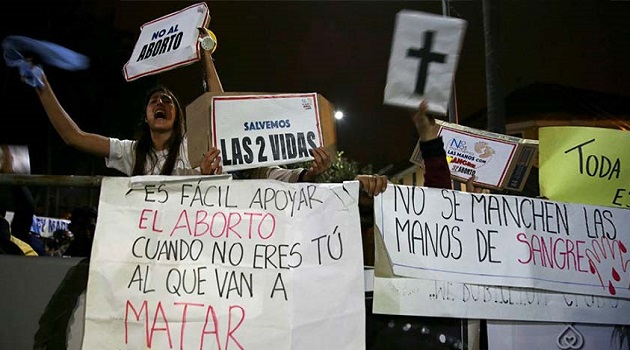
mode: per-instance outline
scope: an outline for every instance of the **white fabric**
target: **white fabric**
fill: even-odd
[[[135,158],[135,145],[137,141],[133,140],[122,140],[115,138],[109,138],[110,146],[109,157],[105,157],[106,166],[120,171],[129,176],[132,174]],[[172,175],[189,175],[200,174],[199,168],[193,169],[188,159],[188,154],[187,141],[184,139],[181,144],[178,156],[173,170]],[[160,151],[154,151],[157,158],[156,164],[152,161],[150,156],[147,156],[147,160],[145,164],[145,168],[144,175],[159,175],[162,168],[166,160],[168,153],[167,149]]]
[[[82,292],[77,301],[76,306],[69,323],[68,327],[67,350],[80,350],[82,344],[84,333],[84,322],[86,307],[86,291]]]

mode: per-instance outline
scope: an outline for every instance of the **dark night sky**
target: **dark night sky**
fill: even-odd
[[[211,17],[210,27],[218,37],[218,49],[214,55],[219,75],[226,91],[298,93],[319,92],[347,114],[338,125],[338,147],[347,157],[377,168],[407,160],[415,142],[415,133],[407,112],[382,103],[395,16],[402,8],[442,14],[442,1],[207,1]],[[85,72],[65,72],[50,67],[45,69],[63,105],[84,130],[120,137],[131,137],[139,118],[144,90],[158,80],[174,89],[185,105],[202,94],[201,77],[204,69],[199,63],[129,83],[124,81],[121,68],[129,58],[142,24],[195,3],[188,1],[115,1],[95,0],[46,2],[36,6],[28,2],[11,3],[0,13],[0,36],[21,35],[53,42],[90,56],[92,66]],[[504,94],[536,82],[560,83],[567,86],[630,96],[630,2],[605,0],[499,1],[499,38]],[[2,65],[0,99],[3,109],[0,143],[30,145],[33,173],[70,174],[107,174],[103,161],[68,148],[51,129],[32,89],[19,82],[16,71]],[[459,121],[486,106],[482,4],[480,0],[467,1],[449,1],[451,15],[467,20],[468,24],[456,77]]]

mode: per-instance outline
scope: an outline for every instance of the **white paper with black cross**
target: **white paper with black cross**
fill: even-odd
[[[384,104],[403,107],[417,108],[424,98],[429,102],[428,111],[440,115],[446,115],[467,22],[461,19],[416,11],[402,10],[397,15],[388,69],[387,80],[384,95]]]

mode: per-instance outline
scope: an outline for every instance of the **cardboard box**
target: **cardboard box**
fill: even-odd
[[[211,125],[211,112],[212,100],[214,96],[266,95],[272,95],[280,93],[245,92],[211,93],[209,92],[202,95],[186,106],[187,126],[187,133],[189,160],[193,167],[198,167],[204,154],[213,145]],[[336,155],[336,127],[334,117],[334,106],[325,98],[321,95],[317,93],[317,101],[319,112],[321,128],[324,145],[333,156]]]
[[[474,184],[479,187],[501,190],[506,189],[517,191],[522,191],[530,171],[538,156],[538,141],[495,133],[446,122],[441,120],[435,120],[440,126],[439,135],[442,136],[452,178],[464,182],[475,174]],[[409,160],[416,164],[422,165],[422,157],[418,144]]]

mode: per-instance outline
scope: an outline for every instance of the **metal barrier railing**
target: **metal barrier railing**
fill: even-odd
[[[41,175],[19,174],[0,174],[0,185],[11,186],[44,187],[46,191],[42,194],[44,199],[39,201],[43,210],[39,215],[54,217],[60,215],[62,204],[62,188],[76,188],[84,191],[78,191],[86,197],[80,198],[71,198],[76,202],[96,206],[98,202],[98,198],[100,191],[100,187],[103,176],[86,176],[64,175]]]
[[[25,186],[68,187],[100,187],[102,176],[85,176],[63,175],[35,175],[13,174],[0,174],[0,184]]]

